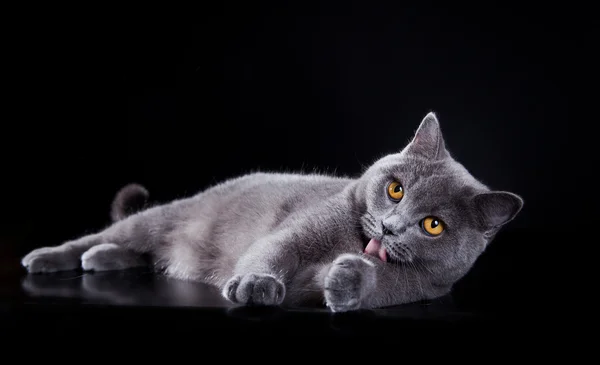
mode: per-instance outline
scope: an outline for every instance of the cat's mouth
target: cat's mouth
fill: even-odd
[[[388,263],[399,263],[410,262],[413,260],[414,254],[408,246],[401,244],[390,244],[388,241],[387,245],[383,243],[381,238],[371,238],[365,248],[364,253],[378,258],[382,261]]]
[[[364,251],[365,254],[371,255],[377,257],[383,261],[383,262],[387,262],[388,258],[387,250],[386,249],[383,245],[380,240],[373,238],[372,238],[367,245]]]

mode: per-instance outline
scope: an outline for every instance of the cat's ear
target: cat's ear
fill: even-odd
[[[472,198],[472,203],[474,207],[482,229],[489,235],[493,235],[503,226],[515,218],[522,208],[524,203],[523,199],[519,196],[513,193],[501,191],[491,191],[493,192],[480,193]]]
[[[433,112],[429,112],[425,117],[420,124],[412,140],[406,148],[406,153],[418,155],[435,160],[442,159],[448,156],[441,130],[437,117]]]

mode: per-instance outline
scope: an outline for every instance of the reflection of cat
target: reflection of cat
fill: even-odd
[[[317,175],[254,173],[224,182],[192,197],[148,208],[127,216],[117,211],[127,204],[114,204],[113,217],[120,219],[104,230],[57,246],[36,249],[23,258],[22,263],[32,274],[76,269],[81,266],[85,270],[115,270],[144,265],[141,254],[150,254],[156,268],[173,277],[204,282],[217,286],[226,298],[235,303],[261,305],[300,305],[324,303],[333,311],[381,307],[435,298],[448,293],[455,282],[466,274],[500,228],[515,217],[522,207],[523,200],[513,193],[489,190],[448,154],[436,116],[431,113],[424,118],[413,139],[401,152],[382,157],[356,179]],[[131,189],[129,193],[147,193],[142,189]],[[127,200],[127,193],[123,192],[119,198]]]

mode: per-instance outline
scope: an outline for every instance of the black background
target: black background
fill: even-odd
[[[28,17],[8,38],[15,50],[5,57],[15,62],[4,72],[18,79],[6,100],[12,113],[5,114],[2,132],[2,223],[0,251],[5,272],[18,272],[18,259],[32,248],[54,244],[104,227],[109,221],[109,204],[115,192],[126,183],[137,182],[147,186],[154,201],[165,201],[190,195],[221,180],[252,171],[322,171],[355,176],[378,157],[402,149],[426,113],[436,111],[449,149],[472,173],[493,188],[515,192],[523,197],[526,205],[516,221],[510,223],[460,285],[455,295],[467,306],[502,310],[544,301],[549,304],[566,297],[551,288],[569,288],[564,281],[570,265],[585,252],[576,245],[591,241],[584,222],[593,220],[593,169],[598,163],[594,139],[593,94],[582,92],[590,83],[594,55],[585,49],[593,38],[586,9],[498,5],[403,8],[391,5],[293,5],[283,2],[260,4],[250,2],[193,12],[192,23],[180,18],[138,13],[119,18],[61,13]],[[584,109],[575,105],[575,100],[588,104]]]

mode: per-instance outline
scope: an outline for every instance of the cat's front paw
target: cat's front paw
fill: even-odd
[[[61,247],[42,247],[32,251],[24,257],[21,261],[22,266],[26,268],[29,273],[48,273],[73,270],[77,269],[80,265],[80,261],[78,256]]]
[[[357,255],[349,254],[345,254],[340,256],[334,261],[325,278],[324,285],[324,293],[326,304],[333,312],[342,312],[360,309],[363,304],[365,297],[375,288],[376,272],[374,264],[368,260]]]
[[[262,305],[266,306],[281,305],[285,296],[285,285],[279,280],[273,276],[268,274],[248,274],[244,275],[237,275],[230,279],[226,284],[223,290],[223,296],[234,303],[246,305]]]

